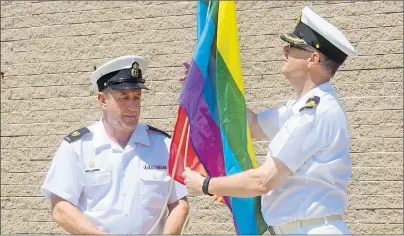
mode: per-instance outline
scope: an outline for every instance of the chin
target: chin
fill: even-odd
[[[138,121],[139,120],[134,121],[136,120],[131,121],[133,120],[129,121],[125,121],[127,122],[123,121],[121,123],[122,127],[127,130],[133,130],[137,127]]]
[[[285,65],[280,69],[280,73],[283,74],[285,73],[286,69],[285,67],[287,66]]]
[[[124,123],[124,127],[127,127],[129,129],[135,129],[137,126],[138,122],[137,121],[135,122],[128,122]]]
[[[280,71],[280,73],[286,77],[286,78],[290,77],[288,76],[290,73],[290,71],[288,71],[286,65],[282,67]]]
[[[286,71],[282,70],[281,73],[290,83],[291,81],[290,76],[289,75],[291,74]]]

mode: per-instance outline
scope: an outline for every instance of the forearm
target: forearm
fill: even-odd
[[[279,159],[275,158],[270,158],[262,165],[258,168],[249,170],[235,175],[223,177],[213,178],[210,181],[208,188],[209,193],[214,194],[221,196],[248,197],[252,197],[262,195],[267,193],[278,186],[291,172]]]
[[[209,193],[221,196],[248,197],[252,197],[261,195],[267,192],[267,189],[264,184],[261,177],[256,174],[256,170],[249,170],[235,175],[223,177],[211,178],[208,189]]]
[[[163,234],[181,234],[181,231],[186,219],[189,212],[189,205],[187,201],[185,200],[180,200],[180,201],[176,203],[169,206],[169,214],[166,220],[165,226],[164,229]]]
[[[70,234],[106,234],[94,226],[91,221],[84,216],[77,208],[70,203],[66,201],[58,201],[53,208],[52,213],[52,217],[54,221]]]

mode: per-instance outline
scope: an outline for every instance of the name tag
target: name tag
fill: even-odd
[[[153,165],[149,166],[151,165],[144,165],[144,169],[149,170],[147,169],[160,170],[166,170],[167,168],[167,166]]]
[[[100,171],[100,169],[93,169],[89,170],[85,170],[86,173],[90,173]]]

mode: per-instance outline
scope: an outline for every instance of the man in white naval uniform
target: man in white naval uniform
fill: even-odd
[[[147,89],[143,75],[147,69],[147,61],[139,56],[123,56],[108,62],[91,74],[91,81],[98,90],[98,102],[104,111],[101,120],[90,126],[79,129],[66,136],[58,149],[42,187],[43,194],[51,200],[52,210],[52,218],[66,231],[73,234],[102,234],[106,233],[123,234],[147,234],[156,223],[156,228],[150,233],[157,234],[179,234],[185,221],[189,208],[186,196],[187,192],[185,186],[175,182],[169,195],[169,188],[170,178],[167,174],[169,151],[171,139],[166,133],[150,126],[139,123],[141,94],[142,89]],[[164,216],[159,222],[159,214],[168,206],[168,217]]]
[[[284,48],[285,63],[281,70],[299,96],[280,108],[268,110],[257,114],[248,109],[249,125],[254,138],[270,138],[266,162],[258,168],[231,176],[214,178],[204,177],[188,169],[183,173],[188,190],[191,195],[213,194],[223,196],[248,197],[262,195],[262,212],[271,234],[349,234],[349,230],[342,216],[347,207],[347,188],[351,172],[351,166],[349,150],[350,140],[344,111],[331,84],[330,80],[347,57],[355,55],[355,50],[340,31],[310,9],[305,6],[293,32],[281,34],[281,39],[288,43]]]

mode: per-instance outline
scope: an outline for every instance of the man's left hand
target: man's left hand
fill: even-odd
[[[203,194],[202,188],[205,177],[203,176],[199,173],[192,170],[188,168],[186,168],[182,175],[183,176],[185,180],[184,181],[186,185],[188,191],[190,195],[197,196],[205,195]]]

